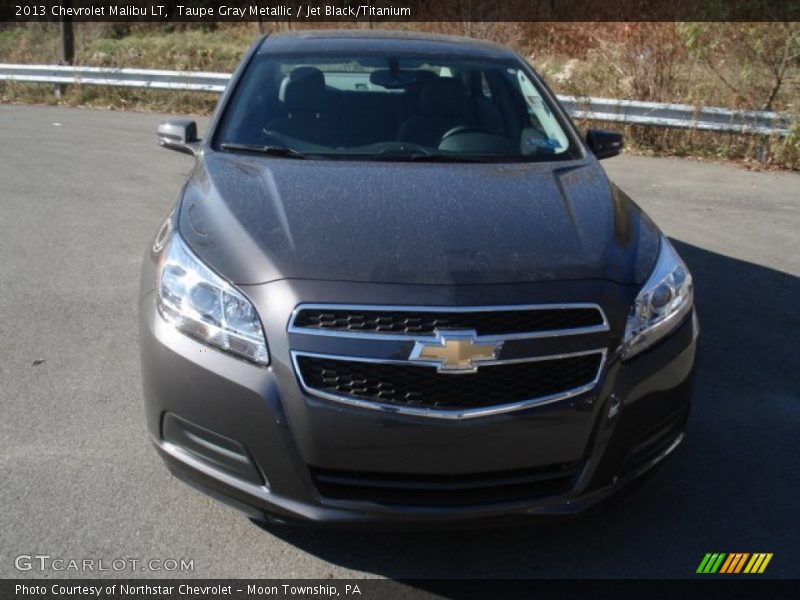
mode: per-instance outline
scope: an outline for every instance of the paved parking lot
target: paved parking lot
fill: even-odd
[[[193,576],[202,577],[690,577],[705,552],[774,552],[767,576],[800,577],[798,498],[800,494],[800,309],[800,175],[750,172],[731,166],[682,160],[624,156],[605,162],[612,178],[644,207],[669,234],[695,274],[701,329],[697,391],[686,442],[654,479],[620,503],[600,514],[563,523],[506,529],[441,533],[354,533],[291,529],[270,533],[170,478],[149,443],[144,426],[138,370],[136,312],[139,265],[149,238],[170,207],[192,162],[191,158],[156,148],[153,131],[161,115],[0,105],[0,532],[0,577],[57,575],[53,572],[17,572],[13,558],[24,553],[69,558],[193,558]],[[121,574],[165,576],[168,572]]]

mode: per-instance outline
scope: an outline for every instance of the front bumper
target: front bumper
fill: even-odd
[[[444,422],[346,407],[301,392],[284,341],[285,330],[267,331],[273,363],[265,369],[212,349],[174,329],[157,314],[152,291],[142,296],[140,308],[140,341],[145,404],[150,436],[172,473],[193,486],[257,519],[335,524],[408,523],[465,524],[528,516],[566,516],[584,512],[632,482],[669,454],[682,441],[691,395],[697,328],[694,314],[658,345],[625,363],[610,356],[600,385],[591,392],[565,402],[461,422]],[[334,499],[322,496],[308,466],[373,471],[445,473],[473,473],[560,461],[581,465],[566,491],[533,498],[435,506]],[[251,461],[256,475],[241,475],[165,435],[165,420],[173,416],[222,440],[223,452],[241,462]]]

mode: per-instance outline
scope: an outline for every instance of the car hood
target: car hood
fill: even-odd
[[[463,164],[302,160],[210,152],[201,156],[185,188],[179,215],[179,231],[200,258],[233,283],[254,284],[289,278],[413,284],[484,284],[586,279],[601,279],[626,284],[640,283],[651,268],[658,250],[659,231],[640,209],[610,182],[594,159],[567,163]]]

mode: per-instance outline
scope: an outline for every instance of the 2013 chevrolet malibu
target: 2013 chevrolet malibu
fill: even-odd
[[[648,471],[681,442],[689,408],[697,331],[691,275],[669,241],[635,203],[609,181],[597,160],[620,152],[622,137],[612,132],[591,130],[583,140],[550,90],[521,58],[504,47],[472,40],[415,34],[319,32],[265,37],[254,44],[237,69],[201,142],[194,121],[176,120],[158,126],[160,144],[195,156],[195,164],[176,204],[148,249],[141,282],[140,344],[146,414],[151,438],[174,475],[258,519],[352,524],[396,521],[463,522],[583,512]]]

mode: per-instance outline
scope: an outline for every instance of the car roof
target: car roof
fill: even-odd
[[[277,32],[264,37],[259,49],[260,53],[350,52],[390,52],[414,54],[432,54],[489,59],[502,59],[517,58],[513,51],[499,44],[472,38],[412,31],[339,29],[341,30],[314,30]]]

